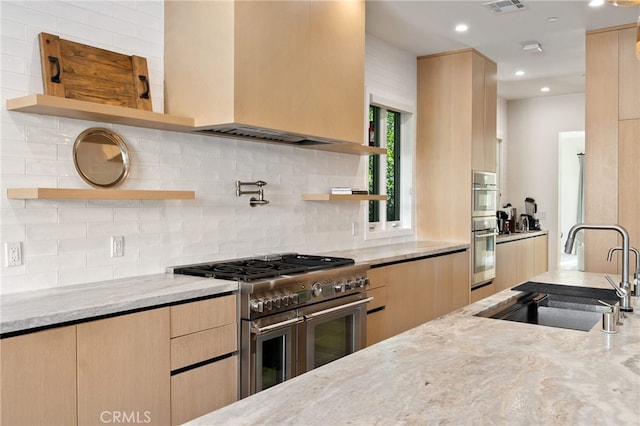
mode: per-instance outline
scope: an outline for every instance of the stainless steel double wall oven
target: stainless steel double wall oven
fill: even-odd
[[[472,233],[471,240],[472,262],[472,274],[471,289],[481,286],[495,279],[496,240],[497,236],[497,207],[498,193],[496,173],[488,172],[474,171],[472,182]]]
[[[265,389],[363,348],[366,343],[366,304],[373,299],[368,298],[366,292],[368,281],[366,274],[367,266],[355,265],[352,259],[294,254],[285,254],[274,257],[245,259],[225,263],[192,265],[178,268],[174,268],[174,272],[221,278],[213,269],[229,270],[236,267],[244,271],[232,274],[240,283],[240,383],[241,397],[245,397]]]

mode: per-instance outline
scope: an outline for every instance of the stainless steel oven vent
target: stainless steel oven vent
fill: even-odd
[[[493,14],[501,14],[518,11],[526,10],[526,6],[522,2],[518,0],[495,0],[497,1],[486,2],[482,4],[489,9]]]
[[[214,128],[199,130],[195,132],[214,136],[229,137],[252,140],[259,140],[298,145],[319,145],[334,144],[338,142],[316,138],[309,138],[299,135],[268,129],[244,126],[223,126]]]

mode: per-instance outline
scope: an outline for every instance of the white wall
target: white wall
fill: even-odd
[[[574,94],[572,95],[542,97],[508,102],[508,131],[507,178],[509,182],[509,200],[518,211],[518,215],[524,213],[524,198],[529,197],[536,199],[541,227],[549,231],[549,270],[557,269],[559,243],[558,190],[559,132],[584,130],[585,102],[584,94]]]
[[[285,251],[318,252],[414,239],[414,235],[392,240],[365,241],[361,234],[351,237],[351,223],[363,220],[365,203],[349,202],[302,202],[299,195],[306,192],[324,192],[331,186],[360,186],[366,179],[366,157],[319,152],[297,148],[215,138],[6,111],[4,107],[0,112],[0,189],[4,195],[8,187],[88,187],[75,173],[71,153],[74,140],[81,131],[93,126],[109,127],[121,134],[132,151],[132,172],[122,189],[180,189],[196,191],[196,201],[93,201],[7,200],[3,194],[0,209],[0,242],[22,241],[25,265],[5,268],[3,249],[0,292],[6,293],[161,272],[171,265]],[[163,100],[163,5],[161,1],[3,2],[1,8],[0,102],[4,106],[6,99],[42,92],[37,34],[43,30],[67,39],[123,53],[147,57],[154,110],[161,113]],[[404,97],[415,93],[415,57],[376,40],[367,39],[367,86],[385,88]],[[250,209],[248,196],[236,197],[234,181],[266,180],[265,197],[272,204]],[[125,236],[125,257],[111,258],[109,254],[109,238],[115,235]]]

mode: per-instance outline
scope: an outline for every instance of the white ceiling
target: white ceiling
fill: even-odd
[[[587,0],[520,0],[527,9],[495,15],[483,4],[489,0],[464,1],[452,0],[433,1],[429,0],[367,0],[366,5],[367,32],[377,37],[418,56],[472,47],[498,63],[498,95],[508,100],[584,92],[585,54],[585,31],[626,24],[635,23],[640,13],[640,7],[617,7],[607,3],[597,8],[589,7]],[[544,52],[530,53],[523,51],[522,43],[537,40],[542,46]],[[456,33],[453,28],[460,23],[468,24],[469,30],[465,33]],[[514,76],[515,70],[523,70],[527,73],[521,77]],[[541,86],[548,86],[551,90],[545,94],[540,91]],[[548,17],[557,17],[557,22],[547,22]]]

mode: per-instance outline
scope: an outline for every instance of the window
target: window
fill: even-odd
[[[373,194],[380,194],[387,195],[387,201],[369,201],[369,230],[381,230],[397,228],[402,226],[404,218],[401,206],[403,202],[401,198],[402,191],[401,172],[402,133],[403,113],[380,106],[373,105],[369,106],[369,145],[387,148],[387,155],[369,156],[369,192]]]

